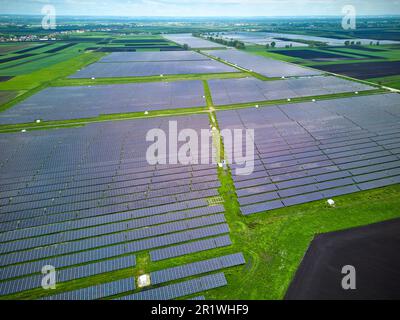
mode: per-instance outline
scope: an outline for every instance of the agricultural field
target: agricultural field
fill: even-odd
[[[158,34],[154,32],[127,35],[122,32],[91,32],[69,35],[66,39],[3,47],[0,58],[0,239],[0,300],[111,300],[174,299],[241,300],[284,299],[308,248],[317,234],[333,232],[399,218],[400,193],[400,95],[393,90],[398,82],[398,48],[388,45],[349,46],[273,48],[254,42],[243,49],[231,49],[187,32]],[[176,123],[178,131],[190,128],[195,135],[207,130],[209,145],[205,154],[192,153],[192,144],[186,151],[190,164],[150,163],[146,156],[150,143],[145,135],[153,129],[171,130],[171,123]],[[254,129],[255,156],[253,172],[248,175],[236,174],[240,168],[223,132],[230,129]],[[43,265],[56,266],[57,284],[55,291],[41,288]],[[152,156],[163,161],[169,157],[166,149]],[[173,154],[187,142],[179,139]],[[335,206],[328,205],[327,199],[334,199]],[[170,140],[167,147],[172,148],[176,142]]]

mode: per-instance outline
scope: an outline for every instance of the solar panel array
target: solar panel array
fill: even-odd
[[[298,34],[279,33],[267,32],[249,32],[249,34],[260,35],[266,38],[283,38],[296,41],[299,40],[313,41],[325,43],[330,46],[345,46],[345,44],[348,39],[339,39],[331,37],[322,37],[310,35]],[[350,40],[361,45],[370,45],[372,42],[376,44],[377,40],[371,39],[362,39],[354,38]],[[394,44],[398,44],[398,41],[384,40],[380,40],[382,41],[378,41],[380,45]]]
[[[222,34],[222,37],[227,40],[232,40],[230,39],[241,41],[245,43],[256,44],[264,46],[268,44],[271,45],[272,42],[275,42],[275,48],[284,48],[288,46],[293,47],[307,47],[310,45],[294,41],[290,41],[277,39],[272,36],[268,33],[264,32],[230,32]],[[283,35],[280,37],[282,38],[285,36]]]
[[[38,119],[46,121],[55,120],[63,120],[96,117],[102,114],[112,114],[185,108],[206,106],[202,81],[177,81],[172,82],[132,83],[128,84],[64,87],[50,87],[43,90],[11,108],[0,113],[0,124],[21,123],[33,122]]]
[[[207,198],[219,195],[217,189],[220,185],[215,165],[208,158],[206,164],[200,164],[207,158],[192,152],[191,164],[148,164],[146,157],[147,148],[153,143],[146,141],[146,134],[151,129],[157,128],[168,132],[172,121],[176,121],[178,131],[188,127],[198,132],[202,129],[210,129],[207,114],[175,118],[171,117],[126,121],[115,124],[110,122],[90,124],[85,127],[0,135],[0,213],[2,217],[0,224],[0,281],[1,296],[40,287],[42,278],[41,270],[46,264],[56,267],[58,283],[132,267],[136,264],[134,253],[160,248],[165,249],[183,243],[188,247],[194,241],[209,238],[215,243],[210,248],[230,244],[229,236],[218,237],[229,233],[222,205],[209,206]],[[102,291],[96,287],[85,291],[66,294],[65,297],[98,296]],[[167,154],[160,152],[159,157],[166,160]],[[210,140],[209,158],[212,153]],[[178,150],[184,142],[178,142]],[[196,249],[199,242],[194,242]]]
[[[221,50],[205,51],[205,53],[228,62],[246,69],[268,77],[291,77],[304,76],[319,75],[323,72],[316,70],[303,67],[289,63],[261,56],[258,56],[234,49],[230,49],[228,50]]]
[[[135,256],[126,256],[118,258],[102,261],[90,264],[82,265],[65,269],[59,270],[56,269],[56,283],[60,283],[96,275],[127,268],[133,268],[136,264]],[[0,291],[1,295],[7,295],[41,287],[42,285],[43,275],[40,274],[22,278],[0,282]]]
[[[173,60],[168,60],[167,56],[155,61],[154,53],[149,52],[149,58],[144,57],[145,61],[134,61],[141,58],[133,58],[133,61],[129,60],[128,53],[114,57],[113,54],[107,60],[103,60],[90,65],[70,76],[69,78],[105,78],[128,77],[159,76],[159,75],[198,74],[223,73],[238,72],[238,70],[225,64],[219,62],[213,59],[208,58],[201,54],[188,51],[191,53],[188,60],[182,54],[182,59],[178,59],[178,56],[173,56]],[[148,53],[139,52],[140,57]],[[135,55],[135,53],[129,53],[131,55]]]
[[[166,51],[162,52],[156,51],[149,51],[147,52],[114,52],[106,56],[98,61],[103,63],[108,62],[116,63],[114,62],[147,62],[180,61],[195,61],[210,60],[207,57],[194,51]]]
[[[249,175],[236,175],[236,169],[244,166],[237,164],[232,165],[235,184],[242,212],[246,215],[337,196],[399,183],[400,179],[400,98],[398,94],[384,94],[378,95],[321,101],[316,103],[303,103],[260,108],[217,112],[220,128],[255,128],[255,144],[256,150],[254,172]],[[231,149],[224,150],[232,162],[235,151]]]
[[[271,81],[264,81],[253,78],[227,79],[222,79],[208,80],[213,99],[214,105],[226,105],[284,99],[325,95],[349,92],[360,92],[374,89],[375,88],[361,83],[346,80],[331,76],[315,76],[317,77],[293,78],[283,80]]]
[[[142,291],[134,294],[128,295],[116,300],[169,300],[194,294],[227,285],[226,279],[223,273],[218,273],[197,278],[157,288]]]
[[[150,256],[152,261],[156,261],[163,260],[184,255],[222,247],[228,246],[232,244],[231,240],[230,240],[229,236],[223,236],[219,237],[213,238],[203,240],[195,241],[191,243],[173,246],[165,248],[154,250],[150,252]]]
[[[163,37],[178,44],[183,45],[187,44],[190,48],[196,49],[205,48],[203,49],[212,48],[221,48],[226,47],[220,44],[206,40],[196,37],[195,37],[191,34],[165,34],[167,35],[163,35]]]
[[[50,296],[42,299],[45,300],[96,300],[109,297],[131,291],[135,290],[135,280],[133,277],[124,279],[93,286],[73,291],[69,291],[55,295]]]
[[[235,254],[224,256],[202,261],[162,270],[153,272],[150,275],[152,284],[154,285],[161,284],[167,282],[189,277],[218,270],[240,265],[245,264],[245,260],[242,253]]]

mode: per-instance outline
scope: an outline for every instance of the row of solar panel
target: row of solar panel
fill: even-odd
[[[347,177],[366,173],[369,169],[372,171],[384,170],[386,168],[395,168],[399,166],[399,161],[391,157],[380,157],[367,162],[362,162],[363,165],[360,168],[356,167],[345,170],[337,166],[328,166],[320,168],[308,170],[301,170],[282,175],[268,177],[266,172],[260,171],[253,175],[252,179],[244,180],[237,182],[239,188],[246,188],[259,185],[260,183],[264,184],[268,184],[272,182],[280,189],[284,189],[301,185]]]
[[[262,167],[257,168],[252,175],[245,178],[242,176],[235,176],[234,179],[237,182],[242,182],[246,180],[251,180],[257,178],[267,178],[268,182],[281,183],[286,181],[313,175],[320,175],[326,173],[338,171],[343,170],[357,168],[353,165],[356,165],[362,167],[372,166],[372,165],[389,162],[397,162],[399,155],[397,154],[392,154],[389,156],[385,156],[385,153],[383,157],[374,158],[369,160],[364,160],[355,162],[351,165],[336,165],[330,162],[316,162],[305,166],[303,165],[297,165],[287,168],[286,169],[286,173],[270,174],[273,170],[269,170]]]
[[[369,139],[373,141],[383,141],[388,140],[390,143],[390,139],[396,139],[400,136],[393,132],[393,128],[387,131],[382,131],[378,133],[374,133],[367,130],[361,129],[357,126],[347,127],[346,132],[324,133],[319,132],[317,133],[298,134],[292,139],[284,139],[284,144],[281,138],[273,139],[272,141],[259,138],[257,142],[260,146],[270,144],[275,144],[276,148],[280,145],[288,144],[294,147],[299,144],[310,142],[314,140],[318,140],[321,144],[326,145],[332,145],[333,148],[335,144],[341,145],[339,144],[349,142],[353,140]],[[396,130],[400,128],[396,128]]]
[[[184,219],[193,218],[199,216],[224,212],[224,208],[221,206],[213,206],[211,207],[203,207],[186,211],[172,212],[143,218],[139,217],[133,220],[132,212],[121,213],[112,215],[108,215],[92,218],[73,220],[66,222],[30,228],[18,229],[11,231],[0,233],[0,242],[10,241],[20,239],[41,236],[49,234],[64,232],[77,229],[86,228],[90,229],[98,226],[99,234],[107,233],[108,228],[115,230],[122,230],[123,226],[127,229],[132,229],[154,225]]]
[[[127,245],[123,244],[75,253],[56,257],[51,257],[43,259],[40,255],[38,256],[42,259],[29,262],[22,262],[24,259],[20,258],[21,263],[9,265],[17,260],[17,255],[8,256],[8,258],[1,261],[2,265],[7,265],[9,266],[3,266],[2,271],[0,274],[0,279],[2,280],[14,278],[22,276],[40,273],[43,266],[46,265],[51,265],[57,268],[63,268],[72,266],[110,258],[114,258],[120,255],[131,254],[128,250]],[[28,250],[24,256],[28,260],[36,258],[35,252],[30,253]]]
[[[24,189],[1,192],[0,196],[3,204],[7,204],[10,200],[14,203],[33,201],[44,199],[50,199],[85,194],[107,192],[112,192],[119,189],[129,188],[131,192],[145,192],[150,191],[154,192],[160,190],[184,186],[191,185],[192,190],[197,190],[198,186],[204,183],[216,182],[217,178],[215,174],[204,176],[191,178],[153,184],[149,179],[133,180],[128,180],[120,182],[115,181],[106,183],[79,187],[72,187],[68,184],[58,185],[56,189],[54,185],[43,187],[29,187]]]
[[[107,260],[91,264],[60,270],[56,270],[56,281],[59,283],[100,274],[122,269],[133,267],[136,265],[135,256],[125,256],[117,259]],[[7,295],[41,287],[42,285],[43,275],[36,275],[24,278],[19,278],[15,280],[0,282],[0,289],[1,295]]]
[[[311,132],[307,130],[299,133],[297,132],[290,133],[290,139],[288,139],[289,136],[284,138],[280,137],[266,139],[263,137],[258,137],[255,143],[261,147],[265,147],[278,148],[282,146],[290,145],[294,148],[299,148],[305,143],[312,142],[317,139],[322,144],[327,145],[337,143],[347,142],[351,140],[368,138],[378,136],[378,134],[370,132],[357,126],[351,126],[347,127],[336,128],[333,130],[329,128],[315,132]],[[295,127],[294,129],[298,129],[300,127]]]
[[[86,202],[66,204],[49,207],[44,207],[35,209],[9,212],[6,207],[3,207],[1,211],[5,213],[3,222],[37,217],[54,214],[69,213],[76,211],[81,211],[91,209],[99,210],[99,208],[110,206],[119,206],[118,211],[123,211],[147,208],[182,202],[183,201],[201,199],[209,197],[218,196],[217,190],[211,189],[212,190],[195,191],[188,193],[165,197],[155,198],[143,200],[135,200],[133,196],[129,196],[109,198],[107,200],[97,201],[88,201]]]
[[[352,145],[346,146],[347,150],[343,150],[345,148],[340,148],[341,150],[333,150],[336,152],[330,152],[331,150],[324,149],[321,145],[319,147],[315,146],[303,148],[304,151],[297,153],[295,149],[289,149],[289,147],[278,155],[271,155],[265,156],[260,154],[255,160],[255,165],[265,165],[267,169],[281,168],[291,166],[296,161],[302,163],[307,163],[307,161],[312,162],[310,159],[324,156],[324,159],[330,159],[336,161],[341,161],[338,159],[343,158],[343,163],[355,161],[351,159],[364,153],[356,150],[364,149],[371,152],[376,152],[381,151],[384,153],[392,149],[396,150],[397,149],[395,145],[379,145],[374,142],[365,142],[358,140]]]
[[[88,202],[96,202],[99,204],[109,204],[109,199],[119,197],[119,199],[126,199],[129,195],[129,201],[134,197],[136,201],[155,198],[178,195],[184,193],[199,191],[203,191],[212,188],[217,188],[221,185],[219,181],[214,181],[211,183],[203,183],[192,186],[189,185],[163,189],[154,191],[149,191],[146,189],[139,190],[135,187],[131,188],[123,188],[116,190],[112,190],[100,192],[88,193],[82,193],[71,196],[65,196],[61,194],[53,198],[47,198],[34,200],[33,197],[37,198],[39,195],[19,197],[19,201],[12,197],[11,201],[7,199],[0,201],[3,208],[4,212],[10,212],[31,209],[41,208],[45,207],[46,208],[53,206],[65,204]]]
[[[384,157],[372,159],[374,161],[360,162],[363,164],[368,164],[359,166],[353,165],[346,169],[334,166],[328,166],[326,170],[332,172],[327,174],[312,175],[309,171],[299,171],[288,174],[283,178],[279,176],[280,179],[276,179],[277,176],[261,178],[238,182],[237,185],[239,197],[257,193],[287,189],[310,184],[321,183],[331,180],[344,178],[353,176],[354,182],[359,182],[360,177],[357,175],[369,172],[383,170],[389,168],[393,169],[393,175],[398,174],[395,168],[400,166],[400,162],[395,157]],[[271,183],[275,181],[275,185]],[[284,193],[287,191],[280,191]]]
[[[73,150],[78,149],[86,152],[81,152],[77,155],[69,152],[65,157],[61,153],[63,143],[66,141],[68,148],[72,142],[71,135],[64,130],[54,134],[42,136],[36,132],[30,132],[29,137],[39,137],[47,142],[46,144],[49,148],[54,142],[56,147],[54,157],[61,162],[57,163],[48,161],[44,161],[48,165],[44,166],[48,168],[50,164],[52,169],[58,166],[70,165],[73,159],[77,165],[83,163],[85,159],[82,155],[88,154],[93,159],[103,161],[114,161],[119,158],[121,158],[121,154],[118,149],[124,144],[129,145],[130,149],[126,152],[129,156],[134,153],[129,150],[134,150],[132,147],[135,142],[139,145],[146,140],[142,137],[140,140],[138,134],[145,132],[152,128],[160,127],[164,128],[169,119],[155,119],[157,120],[148,119],[131,121],[123,125],[120,125],[118,129],[114,129],[108,124],[103,124],[79,129],[79,134],[75,137]],[[202,124],[202,120],[208,127],[208,120],[206,116],[191,116],[184,119],[179,118],[179,122],[184,124],[188,121],[196,122]],[[107,146],[107,155],[113,156],[104,158],[95,156],[106,154],[100,147]],[[48,148],[42,147],[36,154],[43,154]],[[92,149],[84,150],[86,145],[86,147],[92,146]],[[105,130],[107,133],[103,138],[101,136]],[[198,86],[202,88],[201,82],[197,82]],[[108,145],[104,142],[114,143]],[[61,142],[61,147],[56,146]],[[32,148],[34,152],[38,148]],[[121,89],[119,85],[116,90]],[[165,87],[165,83],[160,86]],[[191,85],[184,82],[185,85]],[[2,160],[6,157],[0,157]],[[128,88],[124,87],[124,91]],[[44,94],[48,99],[48,95]],[[66,162],[64,158],[68,159]],[[59,100],[59,96],[56,98]]]
[[[61,233],[39,236],[29,239],[23,239],[5,243],[3,243],[1,250],[0,248],[1,253],[12,252],[19,250],[25,250],[30,248],[39,247],[76,240],[119,232],[123,231],[126,232],[121,239],[135,240],[165,233],[168,229],[172,232],[177,231],[175,228],[181,229],[186,227],[191,228],[199,221],[207,221],[213,219],[221,218],[221,215],[217,216],[210,216],[209,219],[205,218],[198,218],[198,214],[191,217],[196,219],[190,220],[184,220],[185,216],[169,214],[171,217],[162,222],[160,216],[153,216],[154,221],[153,225],[164,223],[157,226],[140,226],[127,222],[116,225],[107,225],[98,227],[82,229]],[[103,243],[102,238],[95,238],[99,240],[99,243]],[[148,227],[145,229],[141,228]]]
[[[245,263],[244,257],[242,253],[236,253],[238,254],[233,254],[188,264],[178,266],[150,273],[151,283],[155,285],[167,282],[189,277],[205,273],[207,273],[235,266],[241,265]]]
[[[335,147],[336,142],[338,147],[343,143],[351,144],[351,140],[361,140],[366,138],[370,138],[375,141],[381,141],[387,135],[391,136],[393,133],[392,129],[387,132],[373,133],[358,127],[350,127],[344,132],[341,130],[336,130],[335,133],[326,133],[322,134],[320,130],[319,134],[313,133],[302,134],[291,133],[290,139],[278,138],[268,138],[270,139],[261,138],[264,136],[257,135],[256,144],[261,150],[266,149],[271,152],[280,150],[273,150],[277,148],[290,146],[294,149],[298,149],[302,147],[304,143],[313,142],[318,139],[318,144],[326,145],[331,145],[331,147]],[[381,139],[375,140],[374,137],[380,138]]]
[[[100,260],[126,254],[130,254],[134,252],[129,252],[130,247],[124,244],[87,251],[80,252],[53,258],[48,258],[44,260],[40,260],[3,267],[0,276],[0,280],[9,279],[41,272],[42,265],[51,265],[60,268],[68,267],[73,265],[87,263],[96,260]],[[220,247],[232,245],[229,236],[218,237],[209,239],[190,242],[182,245],[174,246],[160,249],[158,254],[162,259],[155,259],[154,251],[150,252],[153,261],[159,260],[186,254],[202,251],[209,250]]]
[[[70,221],[81,219],[98,217],[100,218],[106,215],[111,215],[116,213],[120,214],[124,213],[128,219],[144,217],[170,212],[180,211],[200,207],[208,206],[206,199],[198,199],[196,200],[186,201],[147,208],[132,210],[125,204],[120,205],[95,208],[91,208],[86,210],[71,212],[61,213],[53,215],[38,216],[21,220],[14,220],[8,221],[4,219],[3,223],[0,223],[0,230],[5,231],[33,227],[42,225],[46,225]]]
[[[359,156],[363,154],[362,150],[360,153],[356,146],[354,150],[348,151],[331,154],[327,153],[323,149],[314,151],[306,152],[299,155],[298,154],[294,154],[283,156],[276,158],[265,159],[261,158],[260,162],[264,164],[266,168],[272,170],[277,167],[282,168],[291,166],[295,164],[304,164],[315,161],[332,160],[333,163],[338,164],[360,160]],[[365,146],[365,144],[361,144],[360,147],[364,147],[364,149],[372,153],[379,154],[376,152],[382,152],[385,156],[390,154],[384,147],[375,145],[376,146]]]
[[[195,181],[195,178],[190,180],[182,179],[177,181],[169,182],[161,188],[157,188],[151,185],[135,185],[135,182],[128,182],[121,184],[119,182],[118,186],[109,184],[93,186],[88,188],[84,187],[65,189],[56,191],[40,192],[27,194],[25,190],[11,197],[4,197],[0,199],[0,205],[4,206],[30,202],[34,203],[40,200],[40,206],[47,205],[53,205],[71,202],[76,202],[100,199],[110,197],[131,194],[139,193],[138,199],[143,199],[167,195],[171,195],[186,192],[203,190],[209,188],[215,188],[220,187],[215,175],[213,176],[206,176],[207,178],[200,182]],[[34,207],[38,207],[37,203]]]
[[[118,299],[119,300],[169,300],[194,294],[227,285],[226,279],[223,273],[219,273],[217,274],[209,275],[182,282],[161,287],[147,290],[137,293],[125,296]]]
[[[193,253],[209,250],[222,247],[231,245],[232,243],[229,236],[220,237],[202,240],[180,245],[168,247],[151,251],[150,256],[152,261],[158,261]]]
[[[281,200],[277,200],[263,203],[250,205],[248,206],[242,207],[242,213],[245,215],[281,208],[310,202],[349,194],[358,192],[362,190],[367,190],[391,185],[400,183],[400,176],[395,176],[395,177],[372,181],[364,183],[357,185],[352,185],[328,190],[321,192],[314,192],[306,194],[299,195]]]
[[[289,206],[320,200],[338,196],[345,195],[357,192],[361,190],[366,190],[388,186],[400,183],[400,176],[395,177],[371,181],[357,185],[349,186],[328,190],[322,193],[316,192],[297,196],[285,199],[281,201],[273,201],[265,203],[252,205],[244,207],[242,209],[243,214],[246,215],[259,212],[271,210],[283,207],[284,206]]]
[[[275,175],[282,173],[284,169],[280,167],[280,163],[287,161],[300,161],[302,158],[307,164],[308,159],[312,157],[325,156],[336,156],[334,155],[325,153],[325,150],[321,150],[316,146],[311,147],[303,147],[301,153],[297,154],[294,149],[290,150],[282,151],[279,155],[275,154],[269,154],[269,159],[262,157],[258,159],[255,159],[255,172],[265,167],[271,167],[267,169],[274,170],[274,167],[276,171]],[[366,144],[362,144],[359,148],[366,148],[377,147],[377,144],[373,143],[368,143]],[[337,154],[341,155],[344,152],[340,151]]]
[[[209,237],[227,233],[229,233],[229,228],[227,224],[220,224],[213,226],[184,231],[136,241],[126,243],[126,252],[132,252],[132,253],[171,245]],[[55,256],[67,254],[64,249],[60,246],[54,246],[39,248],[32,250],[15,252],[2,255],[0,262],[2,266],[47,258]],[[115,246],[109,245],[103,250],[121,250],[119,245]],[[85,251],[84,254],[90,255],[92,251]],[[64,258],[67,259],[71,259],[70,254]],[[96,258],[95,256],[92,260]]]
[[[130,158],[112,162],[94,162],[93,164],[87,163],[83,166],[82,164],[71,164],[66,168],[57,168],[59,167],[48,168],[44,167],[34,172],[34,176],[38,179],[46,179],[50,180],[55,179],[62,179],[72,177],[79,180],[86,180],[86,175],[90,175],[91,178],[93,174],[104,177],[113,175],[119,172],[126,174],[138,174],[142,173],[153,172],[154,177],[170,174],[188,172],[196,172],[214,169],[216,165],[203,163],[195,164],[162,164],[150,165],[146,158],[142,157],[141,159],[137,158]],[[32,171],[22,171],[19,173],[5,173],[1,175],[7,183],[15,181],[20,182],[29,181],[29,179],[32,175]],[[137,148],[136,143],[136,140],[133,148]],[[79,175],[83,176],[80,178],[77,176]]]
[[[29,182],[33,179],[50,181],[55,180],[63,180],[72,181],[87,180],[86,176],[90,175],[92,178],[94,173],[97,177],[118,176],[122,174],[137,174],[149,172],[153,172],[154,177],[169,174],[188,172],[193,172],[198,174],[202,171],[213,170],[216,167],[212,163],[208,164],[191,164],[185,165],[179,164],[175,165],[171,164],[165,165],[149,165],[148,161],[145,159],[138,161],[138,159],[122,159],[117,162],[109,163],[97,162],[93,163],[91,167],[87,168],[84,167],[80,164],[70,164],[68,169],[66,168],[50,168],[42,167],[35,171],[30,170],[24,171],[24,168],[19,172],[2,172],[1,176],[5,184]]]
[[[75,195],[65,198],[59,198],[62,194],[62,192],[57,196],[53,198],[35,201],[31,201],[32,205],[32,209],[42,208],[48,206],[54,206],[69,203],[79,206],[83,202],[104,204],[105,205],[113,203],[108,197],[118,197],[120,203],[123,200],[128,201],[133,199],[138,201],[141,200],[163,196],[165,192],[171,197],[175,195],[177,196],[181,193],[186,192],[190,192],[190,183],[185,186],[181,186],[173,189],[183,188],[187,188],[181,191],[177,190],[176,192],[167,188],[152,191],[146,190],[141,190],[141,192],[137,193],[134,187],[129,187],[122,189],[109,191],[107,195],[107,190],[98,193],[94,195],[87,192],[83,192],[79,195]],[[27,210],[29,203],[24,201],[22,202],[13,204],[11,199],[11,204],[9,199],[5,200],[7,205],[4,205],[3,212],[11,212],[19,210]],[[203,187],[198,189],[204,189]]]
[[[321,180],[320,176],[309,176],[302,178],[287,181],[274,184],[269,184],[264,180],[264,184],[237,190],[240,204],[247,204],[253,198],[261,197],[256,194],[263,194],[267,193],[270,195],[271,199],[280,197],[282,198],[304,193],[320,190],[324,190],[337,187],[355,184],[361,181],[367,181],[376,179],[374,175],[351,176],[350,171],[341,171],[336,173],[336,180],[322,181],[317,180]],[[400,168],[396,168],[385,174],[383,177],[394,176],[400,174]],[[400,161],[389,162],[395,166],[400,167]],[[334,178],[333,174],[331,174],[329,178]],[[368,168],[371,166],[363,167],[364,168]]]
[[[114,185],[118,183],[130,182],[132,187],[147,184],[152,184],[153,191],[165,187],[169,182],[173,182],[177,178],[188,180],[187,184],[189,184],[191,180],[196,181],[197,178],[216,174],[215,166],[214,168],[183,173],[179,173],[163,175],[160,174],[156,175],[157,171],[145,174],[143,173],[130,173],[125,171],[117,172],[115,171],[103,176],[97,174],[93,174],[85,179],[79,175],[66,177],[56,177],[53,179],[40,178],[34,175],[32,175],[30,180],[25,182],[15,182],[9,183],[3,182],[0,187],[1,197],[8,197],[14,195],[17,191],[21,192],[25,191],[28,195],[32,188],[35,188],[41,192],[63,190],[67,188],[80,188],[102,184],[107,184]]]
[[[217,215],[213,215],[163,224],[151,227],[144,228],[107,235],[98,236],[77,241],[64,242],[70,240],[62,234],[47,235],[45,236],[19,240],[3,243],[0,249],[1,254],[51,245],[58,244],[57,249],[65,253],[86,250],[113,244],[153,237],[161,235],[199,227],[226,222],[224,214],[219,214]],[[86,229],[80,229],[75,232],[79,237],[85,237],[91,235],[86,232]]]
[[[105,205],[111,202],[108,197],[117,197],[126,201],[134,198],[136,200],[146,199],[154,197],[159,197],[165,195],[173,195],[186,192],[206,189],[210,182],[217,182],[216,178],[207,177],[203,178],[204,182],[197,183],[193,186],[189,180],[185,184],[181,183],[180,184],[174,183],[168,185],[163,188],[150,190],[149,185],[133,186],[116,189],[110,189],[105,185],[97,191],[92,188],[88,189],[77,188],[76,190],[63,188],[53,191],[51,195],[47,195],[38,188],[36,195],[21,195],[14,197],[4,198],[1,203],[4,207],[3,212],[10,212],[18,210],[26,210],[29,203],[32,203],[32,209],[48,206],[53,206],[67,203],[82,202],[82,201],[95,203],[98,202]],[[73,193],[70,195],[67,193]],[[127,196],[133,194],[129,197]]]
[[[43,298],[42,300],[66,300],[70,301],[83,300],[96,300],[116,295],[135,290],[135,279],[132,277],[124,279],[106,283],[77,290],[65,292]]]

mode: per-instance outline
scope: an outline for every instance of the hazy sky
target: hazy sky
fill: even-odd
[[[341,15],[342,6],[350,4],[356,7],[358,15],[373,15],[400,14],[400,0],[102,0],[98,1],[94,0],[0,0],[0,14],[7,14],[13,13],[22,14],[40,14],[43,6],[47,4],[53,4],[58,15],[88,15],[131,16],[188,16],[192,17],[199,16],[296,16],[319,15]]]

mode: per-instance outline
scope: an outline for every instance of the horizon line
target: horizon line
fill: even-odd
[[[127,18],[296,18],[298,17],[303,18],[307,17],[314,18],[318,18],[337,17],[341,18],[343,16],[337,14],[327,15],[293,15],[283,16],[278,15],[264,16],[220,16],[216,15],[192,16],[176,16],[172,15],[158,16],[147,15],[135,16],[113,15],[96,15],[74,14],[57,14],[58,17],[104,17]],[[400,14],[369,14],[367,15],[358,15],[358,17],[400,17]],[[42,14],[32,14],[10,13],[0,13],[0,16],[21,16],[42,17]]]

